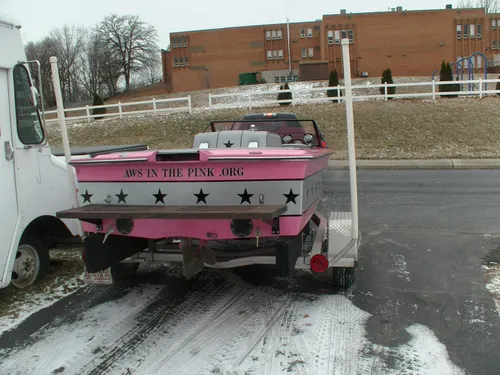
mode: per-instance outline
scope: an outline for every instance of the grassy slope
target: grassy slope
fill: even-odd
[[[442,99],[435,102],[428,100],[395,100],[386,102],[376,101],[354,103],[354,111],[357,157],[362,159],[431,158],[452,158],[497,157],[500,149],[500,98],[492,97],[480,99]],[[195,112],[191,115],[185,113],[157,116],[130,117],[121,119],[109,119],[68,127],[71,146],[109,145],[116,144],[147,143],[152,149],[161,148],[190,147],[195,133],[203,131],[210,120],[231,120],[238,116],[250,112],[293,111],[301,118],[312,118],[316,120],[325,134],[330,145],[335,151],[333,159],[347,158],[347,147],[345,117],[345,106],[336,104],[322,104],[318,105],[300,105],[295,107],[255,109],[238,109]],[[58,127],[54,125],[47,130],[51,145],[60,147],[62,143]]]

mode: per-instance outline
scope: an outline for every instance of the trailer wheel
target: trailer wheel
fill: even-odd
[[[334,267],[333,269],[332,267],[333,279],[334,283],[339,286],[343,288],[348,288],[354,283],[355,279],[355,268],[353,267]]]
[[[17,250],[16,257],[12,271],[12,277],[11,281],[14,286],[20,289],[26,288],[31,285],[36,281],[44,277],[48,271],[50,266],[50,259],[48,247],[39,239],[33,236],[27,236],[22,239]]]
[[[111,274],[114,282],[115,281],[124,281],[129,279],[136,275],[139,265],[139,263],[118,263],[116,264],[111,266]]]

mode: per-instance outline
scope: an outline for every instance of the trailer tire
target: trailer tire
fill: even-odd
[[[349,288],[354,283],[355,279],[355,267],[333,267],[332,270],[333,278],[333,282],[338,286],[345,289]]]
[[[128,280],[136,275],[140,263],[118,263],[111,266],[111,273],[113,280],[119,282]]]
[[[14,264],[12,271],[12,277],[11,281],[14,286],[19,289],[27,288],[35,282],[41,279],[48,273],[50,266],[50,258],[48,246],[40,239],[34,236],[24,236],[21,240],[18,247]]]

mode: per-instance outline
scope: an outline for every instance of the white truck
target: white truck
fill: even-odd
[[[43,122],[43,92],[34,87],[30,71],[31,64],[38,64],[38,61],[26,61],[26,56],[20,33],[20,23],[11,16],[0,14],[0,93],[0,284],[1,289],[13,284],[16,288],[26,288],[45,275],[49,269],[50,262],[49,249],[56,243],[81,241],[81,225],[78,220],[56,219],[55,212],[74,206],[76,182],[72,187],[67,173],[73,173],[73,167],[68,171],[63,151],[51,149],[48,143]],[[148,148],[144,145],[132,145],[83,148],[71,150],[73,156],[83,157],[120,150],[143,150]]]

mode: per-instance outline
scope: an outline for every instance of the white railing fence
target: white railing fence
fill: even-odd
[[[192,113],[192,107],[191,96],[189,95],[186,97],[163,99],[157,99],[153,98],[152,100],[136,102],[128,102],[95,106],[88,106],[76,108],[68,108],[64,109],[65,114],[67,114],[67,120],[79,120],[86,119],[88,123],[94,118],[111,117],[119,117],[149,113],[156,114],[167,112],[187,112]],[[45,111],[45,123],[53,123],[58,121],[57,114],[57,110]],[[99,109],[102,108],[106,108],[106,113],[100,114],[92,114],[93,109]],[[182,102],[187,104],[183,106],[173,106],[170,104]],[[57,115],[53,118],[47,118],[47,116],[53,115]],[[126,110],[132,106],[132,110]],[[80,112],[81,113],[73,114],[76,112]],[[107,110],[111,108],[111,112]]]
[[[455,95],[481,98],[485,96],[499,94],[500,90],[496,90],[496,85],[500,79],[484,79],[480,78],[475,80],[447,81],[442,82],[433,80],[427,82],[359,85],[352,85],[353,101],[363,101],[372,99],[379,100],[418,98],[431,98],[434,102],[437,98]],[[346,88],[339,85],[335,87],[296,88],[292,87],[288,90],[282,90],[250,91],[241,93],[219,94],[209,94],[209,109],[246,108],[253,108],[271,106],[275,106],[281,103],[289,103],[293,106],[300,104],[308,104],[337,101],[343,102],[343,97],[338,98],[326,96],[328,91],[336,89],[341,92]],[[452,84],[460,84],[460,91],[440,92],[439,87]],[[292,92],[292,99],[277,100],[278,93]],[[395,95],[388,92],[391,87],[396,87]],[[383,88],[383,93],[380,93],[380,88]],[[416,90],[419,86],[424,89]],[[217,103],[218,99],[222,102]]]
[[[472,80],[452,81],[442,82],[433,80],[424,82],[383,84],[353,85],[353,101],[401,99],[424,98],[429,98],[433,100],[448,96],[475,97],[481,98],[490,95],[500,94],[500,90],[496,90],[496,85],[500,79],[486,79],[481,78]],[[208,110],[236,108],[245,108],[274,107],[282,103],[289,103],[293,106],[303,104],[316,104],[337,101],[343,102],[343,92],[346,88],[340,85],[333,87],[294,87],[292,83],[290,90],[280,90],[274,87],[268,90],[250,90],[245,92],[221,94],[208,93]],[[190,95],[185,97],[162,99],[153,99],[145,101],[110,104],[98,106],[89,106],[64,109],[67,120],[85,120],[90,123],[93,118],[112,117],[119,117],[142,114],[156,114],[168,112],[186,112],[193,113],[193,106]],[[460,91],[448,92],[440,92],[438,87],[451,84],[460,84]],[[58,122],[57,111],[45,111],[46,124]],[[292,99],[277,100],[278,93],[292,92]],[[341,93],[340,97],[328,97],[327,92],[336,89]],[[92,114],[93,109],[106,108],[106,114]],[[389,88],[396,87],[396,94],[391,94]],[[205,106],[199,104],[199,110],[207,110]],[[383,88],[382,93],[379,88]]]

